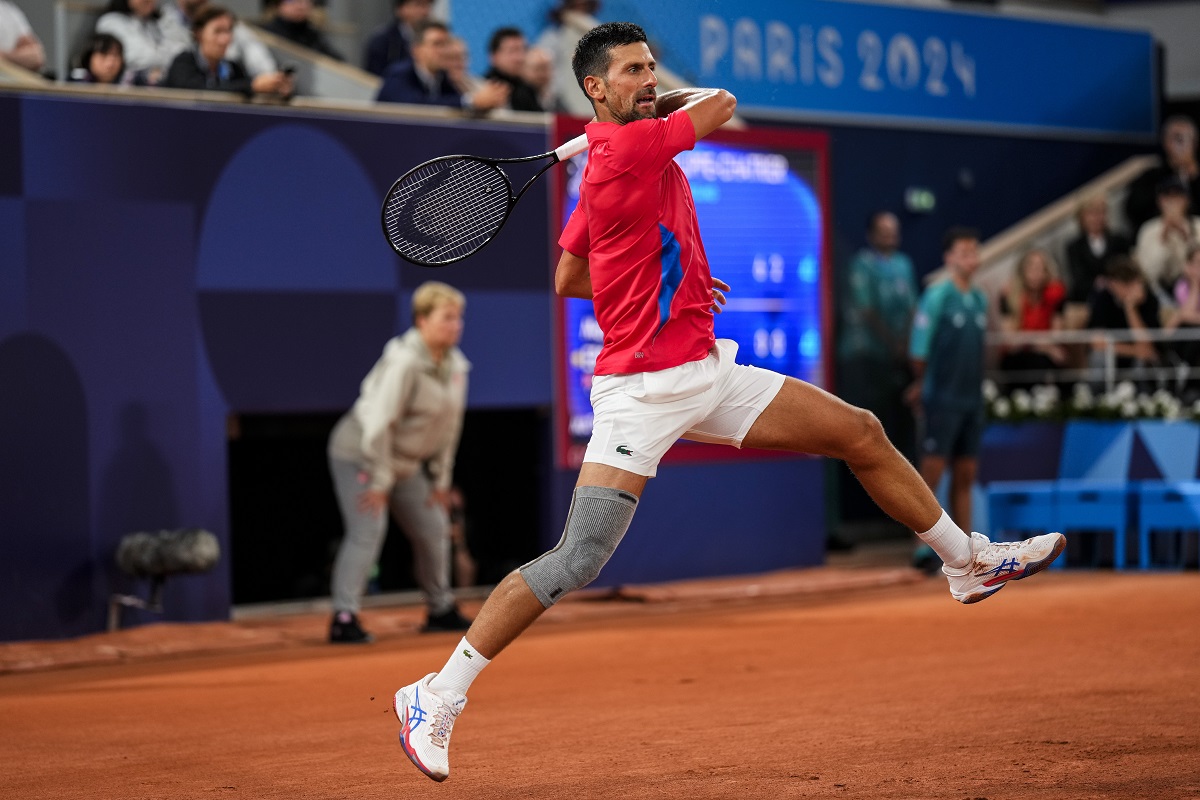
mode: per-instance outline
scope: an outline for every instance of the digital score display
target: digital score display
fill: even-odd
[[[823,387],[827,385],[827,346],[831,328],[827,258],[827,139],[823,134],[770,131],[716,132],[676,158],[690,182],[711,274],[732,286],[724,311],[715,317],[715,336],[739,343],[738,362],[764,367]],[[591,433],[592,413],[589,399],[594,365],[604,340],[590,301],[558,298],[557,462],[564,468],[578,468]],[[565,164],[557,179],[558,225],[551,228],[555,239],[577,204],[580,180],[587,156],[586,152]],[[667,455],[663,462],[763,457],[727,447],[680,441]],[[556,127],[557,141],[565,141],[583,131],[580,120],[560,118]]]

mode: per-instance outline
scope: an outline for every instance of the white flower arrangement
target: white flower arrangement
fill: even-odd
[[[1200,420],[1200,399],[1187,406],[1177,397],[1164,388],[1151,393],[1139,392],[1131,381],[1120,382],[1109,391],[1097,395],[1087,383],[1076,383],[1066,397],[1057,385],[1037,385],[1028,390],[1016,389],[1005,395],[990,378],[984,382],[983,393],[989,418],[996,421],[1012,422],[1027,421],[1057,421],[1071,419],[1100,419],[1123,420],[1147,419],[1182,420]]]

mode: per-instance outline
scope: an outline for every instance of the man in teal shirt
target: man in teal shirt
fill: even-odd
[[[949,277],[930,286],[922,296],[914,322],[909,352],[916,381],[910,391],[914,396],[919,391],[924,423],[920,446],[920,471],[927,484],[935,491],[948,464],[951,468],[949,510],[953,521],[965,530],[971,530],[972,507],[971,492],[976,479],[979,447],[984,423],[984,403],[982,392],[987,311],[987,298],[971,281],[980,264],[978,233],[970,228],[953,227],[943,237],[944,265]],[[920,546],[914,558],[916,565],[931,568],[938,566],[936,555]]]
[[[857,252],[848,265],[841,306],[841,331],[838,339],[839,395],[852,404],[872,411],[880,420],[893,444],[910,460],[914,459],[913,416],[902,395],[912,379],[908,359],[909,336],[917,301],[917,291],[912,262],[907,255],[899,251],[900,229],[898,218],[890,212],[880,211],[869,216],[867,235],[868,247]]]

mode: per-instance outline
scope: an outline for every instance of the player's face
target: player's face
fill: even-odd
[[[463,307],[451,301],[445,300],[437,304],[429,314],[414,321],[428,347],[432,349],[443,350],[459,344],[463,329]]]
[[[639,42],[612,48],[608,70],[602,81],[603,95],[598,101],[612,121],[623,124],[640,119],[647,119],[656,117],[656,88],[658,82],[654,72],[657,65],[646,43]]]
[[[527,46],[523,37],[517,36],[510,36],[501,40],[496,51],[491,56],[491,64],[501,72],[510,76],[520,76],[524,68]]]
[[[1025,286],[1033,291],[1043,288],[1049,281],[1049,269],[1043,256],[1037,252],[1027,257],[1023,267]]]
[[[232,31],[233,23],[232,18],[225,16],[219,16],[208,22],[197,34],[198,42],[198,47],[201,53],[211,65],[223,59],[232,39]]]
[[[971,239],[958,239],[946,253],[945,258],[947,265],[952,271],[965,279],[970,279],[980,266],[979,244],[977,240]]]
[[[114,47],[107,51],[97,51],[92,54],[90,59],[89,68],[96,81],[100,83],[114,83],[120,75],[123,65],[123,58],[122,51]]]
[[[1088,235],[1098,236],[1104,233],[1107,223],[1107,204],[1102,199],[1091,203],[1082,209],[1080,216],[1080,225]]]
[[[423,38],[414,48],[414,58],[423,68],[431,72],[436,72],[446,69],[452,41],[448,32],[436,28],[432,28],[425,31]]]
[[[888,214],[882,214],[876,220],[872,230],[870,242],[875,249],[883,253],[890,253],[896,250],[900,243],[900,232],[898,219],[894,215]]]

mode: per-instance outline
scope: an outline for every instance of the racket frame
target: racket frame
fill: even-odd
[[[446,266],[463,260],[479,252],[496,237],[505,225],[515,205],[526,192],[542,175],[556,164],[581,152],[586,149],[586,134],[571,140],[552,151],[532,156],[509,158],[491,158],[466,154],[448,155],[428,160],[411,168],[393,183],[386,194],[381,210],[381,223],[386,240],[396,254],[415,265],[430,268]],[[434,262],[421,261],[404,254],[393,244],[388,227],[387,211],[394,192],[416,171],[444,162],[454,160],[476,161],[492,167],[503,177],[508,193],[508,201],[502,219],[485,241],[469,252],[451,259]],[[519,192],[514,195],[512,179],[501,165],[507,164],[535,162],[542,159],[550,160],[525,182]]]

